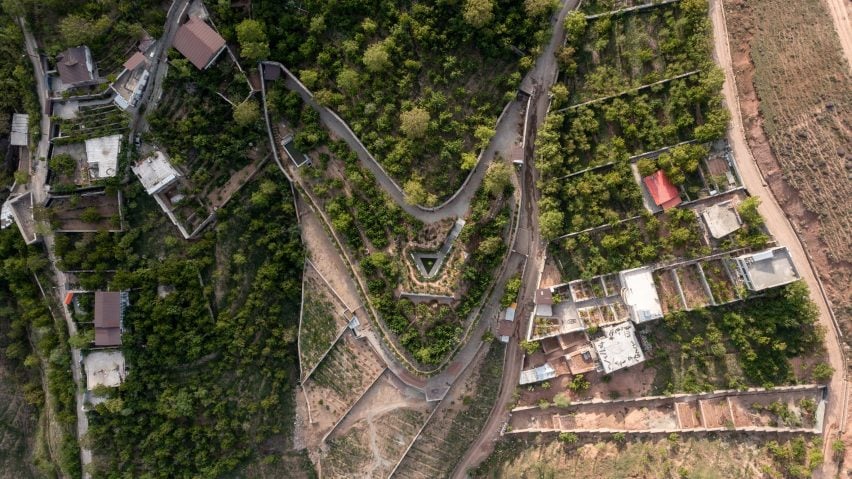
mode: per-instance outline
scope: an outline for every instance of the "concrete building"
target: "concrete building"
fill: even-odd
[[[10,142],[11,146],[28,146],[28,126],[29,118],[27,114],[22,114],[14,113],[12,119],[10,138]]]
[[[179,27],[175,35],[173,46],[191,62],[197,69],[204,70],[211,65],[226,47],[225,40],[212,28],[200,18],[192,15],[188,21]]]
[[[626,322],[618,325],[602,327],[604,336],[593,339],[592,342],[603,369],[606,374],[638,364],[644,361],[645,357],[635,334],[635,328],[631,322]]]
[[[118,162],[118,156],[120,151],[121,139],[120,135],[109,136],[89,139],[85,140],[85,147],[89,172],[90,176],[94,179],[106,178],[115,176],[117,172]]]
[[[535,309],[535,315],[541,317],[548,317],[552,316],[553,297],[552,292],[549,288],[541,288],[536,291],[534,299]]]
[[[735,263],[740,276],[748,288],[753,291],[758,291],[787,284],[795,281],[800,278],[790,255],[786,247],[776,247],[764,251],[743,255],[735,258]]]
[[[83,361],[86,374],[86,388],[90,391],[99,386],[112,387],[116,387],[120,385],[126,377],[126,367],[124,355],[119,351],[113,350],[111,351],[96,351],[88,353]]]
[[[121,108],[126,110],[135,106],[142,94],[149,77],[148,64],[146,56],[141,52],[136,51],[124,64],[124,68],[122,72],[111,86],[111,89],[117,94],[114,98],[114,103]]]
[[[597,370],[599,366],[597,355],[592,347],[584,347],[569,353],[564,356],[570,372],[572,375],[585,374]]]
[[[137,163],[130,168],[140,180],[147,193],[152,196],[162,191],[177,181],[180,176],[179,172],[173,167],[162,152],[156,151],[155,153]]]
[[[726,201],[721,203],[712,205],[701,212],[701,217],[706,225],[711,236],[715,239],[720,239],[732,233],[741,227],[742,222],[736,211],[731,201]]]
[[[623,301],[629,307],[631,321],[638,324],[660,318],[664,316],[650,267],[641,267],[619,272],[619,279],[622,286],[621,296]]]
[[[536,383],[551,379],[556,377],[556,371],[554,367],[547,362],[543,365],[532,369],[521,371],[519,383],[521,385]]]

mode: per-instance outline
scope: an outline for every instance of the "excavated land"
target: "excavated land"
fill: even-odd
[[[733,64],[747,139],[760,169],[775,197],[792,222],[810,255],[824,285],[848,344],[852,347],[852,261],[852,210],[848,206],[852,198],[852,77],[830,14],[822,0],[801,0],[796,2],[765,0],[758,3],[744,0],[724,0]]]

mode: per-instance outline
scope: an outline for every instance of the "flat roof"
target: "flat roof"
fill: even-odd
[[[786,247],[778,247],[755,253],[743,255],[737,258],[737,262],[742,272],[747,276],[746,280],[752,290],[758,291],[790,283],[800,278],[790,255]]]
[[[28,146],[28,126],[29,118],[27,114],[22,114],[14,113],[12,119],[10,142],[11,146]]]
[[[140,161],[131,168],[139,179],[148,194],[154,194],[158,192],[175,181],[180,175],[176,169],[172,166],[166,157],[162,152],[158,151],[153,155]]]
[[[712,237],[716,239],[722,238],[739,229],[742,223],[731,201],[727,201],[717,204],[715,204],[703,210],[701,216],[707,226]]]
[[[91,390],[98,386],[116,387],[119,386],[126,376],[126,368],[124,354],[120,351],[113,350],[109,351],[98,351],[90,352],[84,359],[84,366],[86,374],[87,384],[87,389]]]
[[[636,269],[621,271],[619,277],[622,287],[621,295],[625,303],[630,308],[631,318],[636,324],[661,318],[663,314],[659,298],[650,268],[646,267],[636,268]]]
[[[556,370],[548,363],[533,369],[521,371],[519,384],[523,385],[543,381],[554,378],[556,375]]]
[[[118,155],[120,151],[121,135],[111,135],[109,136],[94,138],[85,140],[85,145],[87,160],[91,168],[97,167],[97,178],[115,177],[117,171]]]
[[[592,342],[606,374],[641,363],[645,358],[635,334],[635,329],[631,321],[612,326],[605,326],[601,328],[605,336],[594,339]]]
[[[512,306],[511,306],[507,308],[506,307],[504,319],[509,322],[514,321],[516,309]]]

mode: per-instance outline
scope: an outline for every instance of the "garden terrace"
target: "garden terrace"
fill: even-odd
[[[299,335],[299,344],[302,376],[303,380],[314,368],[334,344],[345,327],[348,321],[346,308],[337,298],[335,294],[320,276],[318,272],[309,264],[304,273],[301,325]]]
[[[49,196],[46,205],[48,218],[53,228],[58,232],[91,232],[103,230],[116,231],[122,229],[121,212],[121,194],[117,192],[100,190],[79,193],[66,196]]]
[[[650,8],[589,18],[581,22],[578,15],[569,19],[568,43],[560,55],[563,80],[571,92],[571,103],[579,103],[610,95],[710,66],[709,22],[706,3],[686,1],[670,3]],[[623,2],[598,2],[585,8],[599,12],[604,3],[617,8],[632,6],[630,1]]]
[[[816,324],[817,313],[808,298],[805,286],[800,282],[766,291],[763,295],[717,307],[687,311],[669,312],[662,321],[642,329],[654,353],[647,365],[657,370],[654,382],[656,393],[695,392],[724,388],[739,388],[744,386],[783,385],[822,380],[813,365],[818,363],[825,354],[821,341],[822,334]],[[802,368],[793,368],[791,362],[794,357],[811,366]]]
[[[62,145],[81,142],[88,139],[124,133],[129,130],[130,118],[128,114],[110,102],[105,105],[99,105],[80,108],[76,116],[72,119],[52,118],[59,126],[59,134],[51,140],[55,145]]]
[[[700,268],[700,264],[696,263],[676,268],[673,270],[681,287],[686,303],[687,309],[696,309],[711,305],[713,300],[709,290],[709,287],[703,277],[703,272]]]
[[[457,401],[442,401],[432,417],[393,472],[393,476],[407,479],[443,477],[449,477],[458,462],[465,453],[466,447],[475,440],[486,420],[497,397],[502,370],[502,360],[505,347],[493,341],[487,353],[463,383],[457,383],[462,389],[457,393],[462,397]]]
[[[280,38],[273,54],[295,71],[307,88],[314,92],[319,102],[338,111],[390,175],[402,186],[414,181],[428,192],[425,203],[431,206],[455,193],[474,164],[470,160],[493,134],[494,122],[507,102],[513,99],[523,74],[533,66],[535,57],[545,40],[550,9],[508,0],[495,1],[490,15],[464,14],[462,2],[423,3],[404,0],[383,3],[378,7],[371,2],[307,2],[304,14],[294,11],[276,12],[276,29],[270,33],[272,43]]]
[[[256,99],[246,99],[249,89],[242,74],[230,60],[219,62],[208,70],[199,71],[181,59],[171,60],[171,67],[164,83],[164,95],[156,111],[149,115],[148,119],[151,126],[151,140],[166,151],[173,165],[186,172],[194,193],[203,198],[225,184],[236,173],[252,162],[258,161],[266,156],[266,133]],[[232,95],[238,108],[221,95]]]

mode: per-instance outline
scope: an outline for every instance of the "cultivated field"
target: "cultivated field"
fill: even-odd
[[[760,2],[760,8],[753,8],[754,3],[741,0],[725,0],[724,5],[746,134],[755,157],[773,192],[784,210],[792,219],[814,260],[842,326],[847,332],[852,331],[852,291],[848,286],[852,277],[852,210],[848,206],[852,196],[852,182],[848,180],[852,134],[852,79],[830,16],[823,2],[819,0],[786,1],[768,0]]]
[[[321,357],[326,353],[347,323],[346,310],[317,272],[312,266],[307,265],[305,271],[302,312],[302,321],[299,340],[301,367],[303,377],[309,373],[319,362]]]

